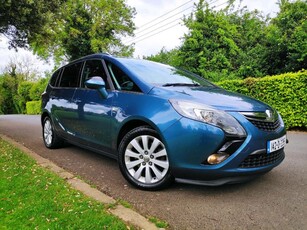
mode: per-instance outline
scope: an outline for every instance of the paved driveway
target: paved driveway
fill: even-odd
[[[307,229],[307,133],[288,132],[288,138],[290,142],[286,147],[286,159],[281,165],[269,173],[256,180],[245,184],[216,187],[195,186],[182,184],[175,184],[168,189],[156,192],[147,192],[135,189],[128,184],[121,175],[116,161],[77,147],[70,146],[57,150],[49,150],[44,147],[41,136],[40,116],[10,115],[0,116],[0,132],[20,142],[37,153],[51,160],[60,166],[95,184],[100,190],[117,199],[123,199],[132,204],[137,211],[146,216],[154,216],[166,220],[170,225],[172,229]]]

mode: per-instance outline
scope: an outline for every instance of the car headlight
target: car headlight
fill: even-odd
[[[217,110],[205,105],[188,101],[170,100],[170,102],[176,111],[183,116],[189,118],[207,123],[218,127],[224,130],[227,134],[231,135],[242,136],[246,136],[246,133],[244,129],[234,117],[223,111]]]

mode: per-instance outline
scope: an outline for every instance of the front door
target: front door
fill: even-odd
[[[76,135],[81,142],[89,147],[95,148],[107,153],[110,153],[111,149],[111,145],[112,131],[110,126],[112,118],[112,107],[113,93],[109,89],[109,84],[104,70],[103,65],[101,60],[89,60],[85,62],[85,63],[81,79],[81,87],[76,90],[72,100],[75,105],[75,112],[78,118],[78,122],[74,126],[74,128]],[[108,97],[106,98],[103,97],[98,90],[86,88],[84,82],[94,76],[97,77],[101,77],[105,82],[108,93]]]

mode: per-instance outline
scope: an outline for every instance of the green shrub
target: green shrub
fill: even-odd
[[[11,75],[7,74],[2,74],[4,75],[0,75],[0,114],[15,114],[20,112],[20,110],[17,101],[15,101],[15,99],[17,92],[18,82],[16,77],[12,77]]]
[[[41,101],[30,101],[26,103],[26,110],[27,114],[31,115],[40,114],[41,110]]]
[[[26,113],[26,102],[31,100],[30,97],[29,92],[31,88],[35,83],[33,82],[24,81],[19,83],[17,91],[17,95],[14,96],[14,101],[18,103],[20,109],[20,113]]]
[[[39,81],[34,83],[31,88],[29,92],[30,99],[34,101],[36,100],[40,100],[41,96],[41,95],[44,91],[48,83],[49,78],[41,78]]]
[[[227,80],[216,83],[216,84],[225,89],[250,96],[265,102],[279,111],[284,121],[287,128],[307,128],[307,70],[303,70],[296,73],[289,73],[273,76],[269,76],[262,78],[249,78],[242,80]]]

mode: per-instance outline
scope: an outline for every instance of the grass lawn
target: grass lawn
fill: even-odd
[[[130,228],[123,222],[116,217],[106,212],[106,207],[102,204],[84,196],[83,194],[71,188],[64,180],[53,173],[36,165],[35,161],[13,146],[0,138],[0,229],[125,229]]]

